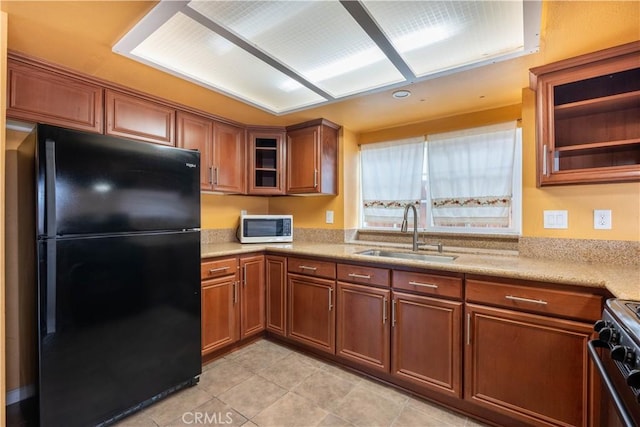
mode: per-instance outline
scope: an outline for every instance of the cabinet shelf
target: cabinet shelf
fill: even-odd
[[[640,40],[622,45],[531,69],[531,88],[536,90],[537,166],[537,186],[569,184],[627,182],[640,180],[640,91]]]
[[[581,151],[600,149],[610,147],[616,147],[628,145],[640,144],[640,138],[634,138],[634,139],[600,142],[588,143],[575,145],[563,146],[557,146],[555,149],[556,152]]]
[[[592,99],[588,100],[569,103],[555,106],[555,119],[561,119],[593,114],[623,110],[635,108],[640,108],[640,91],[635,91],[626,93]]]

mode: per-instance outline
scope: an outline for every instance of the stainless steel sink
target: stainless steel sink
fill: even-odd
[[[382,250],[375,250],[371,249],[366,251],[357,252],[357,254],[371,256],[389,258],[394,258],[416,260],[432,262],[453,262],[458,256],[449,255],[423,254],[417,253],[401,252]]]

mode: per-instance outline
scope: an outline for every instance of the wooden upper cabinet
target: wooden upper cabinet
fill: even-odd
[[[201,175],[200,181],[202,190],[213,190],[212,173],[211,175],[212,165],[213,123],[210,119],[195,115],[178,111],[177,114],[177,146],[183,148],[196,150],[200,151]]]
[[[178,147],[198,150],[201,154],[201,190],[206,191],[233,193],[245,193],[245,187],[245,132],[243,128],[213,121],[212,119],[203,116],[177,111],[177,139],[176,143]]]
[[[640,41],[530,69],[530,87],[536,91],[538,165],[537,170],[538,185],[635,181],[640,180],[640,92]]]
[[[246,133],[244,128],[239,127],[219,122],[214,122],[213,131],[213,153],[212,172],[213,190],[228,193],[239,193],[241,194],[246,192]]]
[[[103,89],[99,86],[43,69],[23,64],[9,59],[8,63],[7,102],[7,109],[6,114],[8,118],[49,124],[69,128],[100,133],[103,131]]]
[[[105,93],[106,107],[106,125],[105,134],[172,146],[175,146],[175,124],[176,110],[168,106],[131,95],[106,89]]]
[[[249,160],[248,175],[248,194],[259,195],[280,195],[285,194],[285,134],[284,130],[252,129],[249,133],[248,143],[249,147],[248,156]]]
[[[287,144],[286,148],[287,162],[287,184],[286,193],[291,194],[338,194],[338,134],[339,126],[324,119],[320,119],[287,127]]]

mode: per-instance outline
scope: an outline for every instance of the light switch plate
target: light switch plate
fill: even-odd
[[[594,210],[594,229],[612,229],[612,210]]]
[[[544,229],[568,229],[568,211],[564,210],[544,210]]]
[[[326,223],[329,224],[333,224],[334,220],[334,212],[331,210],[327,210],[326,213]]]

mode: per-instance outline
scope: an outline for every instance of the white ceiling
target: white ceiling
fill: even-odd
[[[283,114],[354,97],[363,94],[407,86],[413,83],[536,52],[539,41],[541,0],[515,1],[385,1],[381,0],[341,1],[334,0],[306,1],[195,1],[162,1],[113,46],[113,51],[230,96],[274,114]]]

